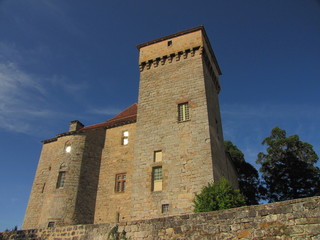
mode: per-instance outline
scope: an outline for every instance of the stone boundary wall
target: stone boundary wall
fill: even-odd
[[[117,236],[126,236],[122,238],[109,238],[110,239],[175,239],[179,240],[196,239],[253,239],[257,240],[262,239],[307,239],[320,240],[320,197],[312,197],[310,198],[298,199],[275,203],[237,208],[227,210],[204,213],[182,215],[146,220],[123,222],[118,223]],[[110,232],[116,230],[114,222],[108,224],[76,225],[63,227],[28,230],[0,233],[0,240],[14,239],[19,240],[100,240],[107,239]]]

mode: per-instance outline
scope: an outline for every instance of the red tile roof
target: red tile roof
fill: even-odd
[[[136,103],[125,109],[125,110],[109,120],[105,122],[85,127],[82,128],[76,131],[62,133],[55,136],[57,137],[49,139],[41,141],[44,143],[47,143],[52,142],[57,140],[57,138],[68,135],[72,135],[83,131],[95,129],[100,128],[110,128],[135,122],[136,122],[137,116],[137,105]]]
[[[98,124],[89,126],[79,129],[79,131],[91,129],[100,128],[100,127],[109,128],[113,127],[130,123],[135,122],[137,118],[137,104],[133,104],[125,110],[117,115],[111,119],[105,122]]]

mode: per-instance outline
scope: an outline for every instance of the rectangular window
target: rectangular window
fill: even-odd
[[[189,115],[189,106],[187,101],[186,103],[178,104],[178,121],[180,122],[190,120]]]
[[[54,227],[55,226],[55,222],[50,221],[49,223],[48,221],[48,228]]]
[[[162,204],[162,213],[170,212],[169,211],[169,204]]]
[[[115,187],[115,192],[125,192],[126,184],[126,173],[122,173],[120,174],[116,174]]]
[[[64,186],[65,178],[65,172],[59,172],[58,180],[57,181],[56,188],[62,188]]]
[[[154,162],[161,162],[162,160],[162,151],[155,151],[154,154]]]
[[[153,187],[152,185],[153,189],[151,190],[156,191],[162,191],[162,167],[154,167],[152,170],[152,179]]]
[[[128,145],[129,132],[127,131],[123,131],[122,136],[122,145]]]

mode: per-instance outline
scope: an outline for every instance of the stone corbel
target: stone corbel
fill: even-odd
[[[161,65],[164,65],[167,58],[167,56],[163,56],[161,59]]]
[[[195,53],[196,49],[194,47],[191,51],[191,57],[194,57],[195,55]]]
[[[187,50],[183,52],[183,58],[186,59],[188,55],[188,50]]]
[[[168,57],[168,61],[170,64],[175,56],[175,54],[170,54],[169,59]]]
[[[143,61],[140,65],[139,63],[139,69],[141,73],[144,69],[146,65],[145,61],[144,63]]]
[[[204,51],[204,48],[202,47],[200,47],[200,51],[199,54],[202,55]]]
[[[147,64],[146,65],[147,69],[149,70],[150,69],[153,62],[152,60],[149,60]]]
[[[176,61],[179,61],[181,57],[181,54],[182,56],[183,52],[178,52],[176,55]]]
[[[159,65],[160,59],[161,58],[156,58],[153,62],[153,66],[156,67]]]

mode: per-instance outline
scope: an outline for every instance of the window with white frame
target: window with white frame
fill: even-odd
[[[183,103],[179,104],[178,105],[178,121],[181,122],[190,120],[189,111],[189,106],[188,102]]]

